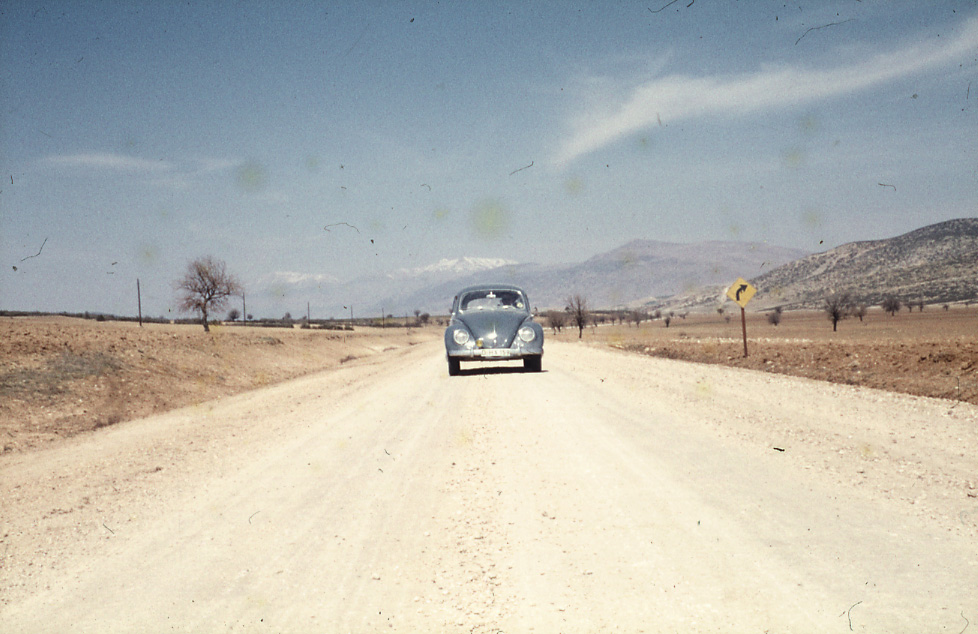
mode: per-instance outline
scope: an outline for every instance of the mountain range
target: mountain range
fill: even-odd
[[[828,293],[848,293],[854,303],[870,306],[879,304],[887,296],[892,296],[904,302],[947,303],[978,299],[978,218],[963,218],[927,226],[890,239],[854,242],[845,244],[825,252],[813,254],[788,263],[750,280],[758,289],[759,307],[780,305],[786,308],[821,308]]]
[[[762,243],[714,241],[685,244],[636,239],[620,247],[579,262],[559,264],[519,263],[502,259],[480,258],[445,259],[427,266],[342,282],[326,276],[278,272],[260,281],[260,293],[284,301],[313,300],[332,317],[356,316],[405,315],[418,311],[445,315],[457,290],[473,283],[495,282],[518,284],[526,290],[534,307],[540,311],[563,308],[569,296],[579,294],[586,297],[592,308],[639,308],[666,307],[677,310],[708,311],[725,302],[725,291],[739,276],[747,279],[759,290],[749,309],[758,310],[779,306],[786,308],[818,308],[832,292],[848,292],[855,302],[873,306],[890,294],[906,302],[944,303],[978,298],[978,217],[940,222],[894,238],[848,243],[824,252],[814,253]]]

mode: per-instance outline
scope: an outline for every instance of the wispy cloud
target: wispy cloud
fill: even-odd
[[[171,162],[163,160],[152,160],[111,153],[78,153],[80,154],[59,155],[46,157],[41,161],[48,164],[77,168],[83,168],[130,172],[165,172],[174,170],[174,166]]]
[[[210,173],[230,170],[241,166],[244,161],[240,159],[229,159],[202,157],[198,157],[193,159],[194,164],[196,164],[198,173]]]
[[[176,160],[168,160],[160,159],[154,160],[107,152],[81,153],[49,156],[40,160],[44,164],[83,169],[91,169],[124,172],[160,173],[207,174],[231,170],[242,165],[243,160],[199,156]]]
[[[735,116],[784,107],[797,106],[862,90],[933,68],[972,53],[978,44],[978,17],[964,24],[960,35],[946,43],[920,45],[877,56],[860,63],[823,70],[792,67],[775,67],[748,74],[708,77],[673,75],[655,79],[636,88],[619,102],[597,113],[593,111],[583,113],[570,122],[571,134],[558,150],[552,162],[562,167],[574,160],[611,144],[624,137],[658,125],[710,115]]]

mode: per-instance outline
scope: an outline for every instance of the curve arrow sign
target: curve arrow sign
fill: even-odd
[[[738,278],[736,282],[729,288],[726,294],[729,298],[743,308],[757,292],[756,288],[742,278]]]

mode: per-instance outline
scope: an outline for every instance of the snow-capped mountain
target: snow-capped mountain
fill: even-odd
[[[273,287],[279,285],[286,285],[298,287],[318,286],[324,284],[333,284],[339,282],[337,278],[333,276],[325,274],[312,274],[289,271],[276,271],[261,278],[258,282],[259,287]]]
[[[515,262],[499,258],[460,257],[443,259],[429,265],[412,268],[401,268],[386,274],[368,276],[345,281],[326,274],[279,271],[263,276],[251,285],[248,302],[262,317],[280,317],[286,312],[302,315],[307,303],[311,305],[314,318],[349,317],[351,313],[356,317],[377,316],[384,314],[406,315],[418,309],[428,312],[447,312],[443,298],[426,300],[426,306],[414,306],[415,298],[425,296],[424,289],[443,286],[454,287],[454,280],[480,275],[484,272],[512,266]]]
[[[498,258],[487,258],[463,257],[450,259],[446,258],[430,265],[409,269],[399,269],[393,276],[400,276],[413,277],[433,274],[438,275],[461,275],[490,270],[517,263],[515,261]]]

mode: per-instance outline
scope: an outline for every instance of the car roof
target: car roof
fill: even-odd
[[[459,296],[472,291],[493,290],[512,290],[521,292],[525,295],[525,291],[520,287],[510,284],[480,284],[466,287],[460,290],[456,295]]]

